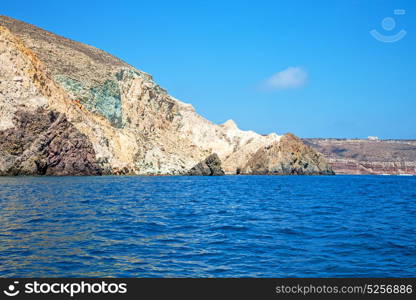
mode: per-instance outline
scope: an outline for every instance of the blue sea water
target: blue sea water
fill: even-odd
[[[0,177],[0,277],[101,277],[106,276],[129,277],[416,277],[416,177],[380,176],[234,176],[212,177]]]

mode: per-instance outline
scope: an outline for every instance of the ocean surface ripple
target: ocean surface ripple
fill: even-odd
[[[212,177],[0,177],[0,277],[416,277],[416,177],[386,176],[234,176]]]

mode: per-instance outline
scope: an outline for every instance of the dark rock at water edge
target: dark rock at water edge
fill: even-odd
[[[14,121],[16,127],[0,131],[0,154],[5,162],[5,169],[0,170],[0,175],[100,175],[104,172],[97,163],[95,153],[91,142],[70,123],[66,119],[65,115],[53,111],[49,111],[42,109],[38,109],[34,114],[26,111],[18,111],[15,116]]]
[[[204,161],[203,161],[194,166],[188,173],[188,175],[210,176],[220,176],[225,174],[221,166],[221,161],[216,153],[209,155]]]

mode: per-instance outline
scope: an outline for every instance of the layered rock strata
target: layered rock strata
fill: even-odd
[[[305,139],[304,142],[324,155],[336,174],[370,174],[381,175],[385,174],[392,175],[416,175],[416,140],[388,140],[342,139]]]

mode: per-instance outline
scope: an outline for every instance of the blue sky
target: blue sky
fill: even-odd
[[[288,1],[88,1],[19,1],[3,0],[0,5],[0,13],[25,21],[69,38],[93,45],[121,58],[136,67],[153,75],[156,81],[178,99],[191,103],[199,113],[213,122],[220,123],[232,118],[243,129],[252,129],[260,133],[279,133],[292,132],[301,137],[355,137],[364,138],[370,135],[382,138],[416,138],[416,1],[353,1]],[[405,37],[394,43],[379,42],[368,32],[373,29],[386,36],[392,36],[404,29],[407,33]],[[405,9],[405,14],[394,15],[394,9]]]

